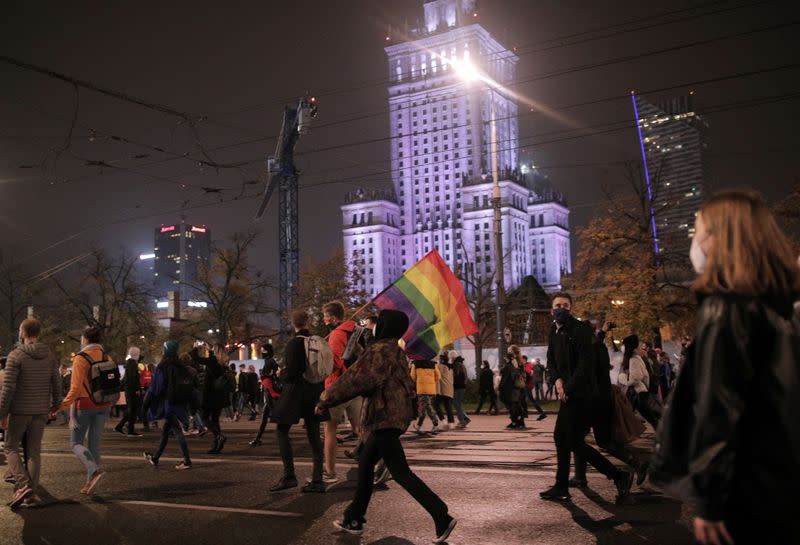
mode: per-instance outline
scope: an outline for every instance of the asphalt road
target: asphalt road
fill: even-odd
[[[194,466],[190,471],[177,471],[173,467],[179,460],[177,444],[171,442],[157,469],[143,460],[142,451],[155,449],[159,435],[155,431],[135,440],[107,431],[103,439],[103,464],[107,473],[91,497],[78,494],[84,480],[84,471],[69,449],[67,428],[53,425],[46,430],[41,484],[46,506],[34,509],[0,509],[0,545],[175,544],[344,544],[404,545],[430,543],[435,531],[428,514],[394,481],[374,494],[362,537],[335,534],[332,526],[352,497],[355,487],[355,466],[340,453],[338,474],[349,479],[332,486],[326,494],[301,494],[298,489],[271,494],[267,488],[280,477],[281,467],[271,424],[262,447],[252,448],[246,443],[254,434],[255,422],[222,423],[229,438],[222,456],[205,455],[211,438],[188,438]],[[693,543],[689,532],[690,510],[644,483],[622,506],[614,506],[615,486],[597,473],[589,473],[590,489],[573,491],[573,501],[563,505],[540,500],[537,493],[553,484],[555,455],[552,439],[553,415],[541,422],[529,421],[529,431],[505,431],[506,417],[476,416],[467,430],[451,431],[436,436],[407,434],[403,440],[412,469],[443,498],[459,522],[449,544],[614,544]],[[304,482],[311,468],[303,431],[299,425],[293,432],[298,477]],[[653,436],[647,434],[638,445],[646,449]]]

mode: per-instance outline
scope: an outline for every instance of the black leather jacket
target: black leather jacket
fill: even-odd
[[[800,481],[800,320],[791,306],[796,297],[787,294],[781,297],[768,298],[710,295],[701,301],[695,338],[659,426],[651,476],[666,485],[667,490],[696,504],[699,516],[711,520],[724,520],[730,526],[745,531],[750,527],[769,532],[786,531],[797,537],[800,533],[800,503],[795,499]]]

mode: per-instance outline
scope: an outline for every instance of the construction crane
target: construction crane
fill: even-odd
[[[256,221],[260,220],[264,213],[276,188],[279,194],[279,210],[278,214],[280,267],[279,274],[279,301],[285,324],[293,306],[299,279],[299,217],[298,194],[298,173],[294,161],[294,150],[299,137],[307,133],[310,122],[317,114],[316,97],[306,95],[296,103],[285,107],[282,124],[276,147],[275,155],[267,160],[268,178],[262,201],[255,216]]]

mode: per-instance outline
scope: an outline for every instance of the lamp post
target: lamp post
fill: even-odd
[[[499,181],[499,159],[497,147],[497,129],[495,103],[493,99],[494,88],[497,83],[478,72],[470,61],[452,61],[455,71],[462,80],[468,83],[478,78],[486,84],[489,90],[490,112],[490,130],[492,165],[492,176],[493,182],[492,195],[495,264],[496,284],[496,320],[498,356],[498,365],[500,365],[506,351],[504,332],[506,325],[505,312],[504,258],[503,251],[501,202],[501,193]]]

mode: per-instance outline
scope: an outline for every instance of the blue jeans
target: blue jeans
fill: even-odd
[[[463,398],[465,393],[465,389],[455,389],[454,394],[453,403],[459,423],[469,423],[470,419],[466,414],[463,408]]]
[[[157,450],[153,455],[154,459],[158,460],[163,453],[169,439],[170,434],[175,435],[186,464],[191,464],[188,448],[180,420],[175,414],[169,413],[166,416],[162,430],[161,438],[159,446]]]
[[[71,431],[71,446],[74,453],[87,470],[87,482],[100,466],[101,462],[100,451],[100,442],[105,423],[109,415],[109,408],[102,408],[98,409],[76,409],[77,428]],[[83,445],[84,439],[88,434],[88,448]]]

